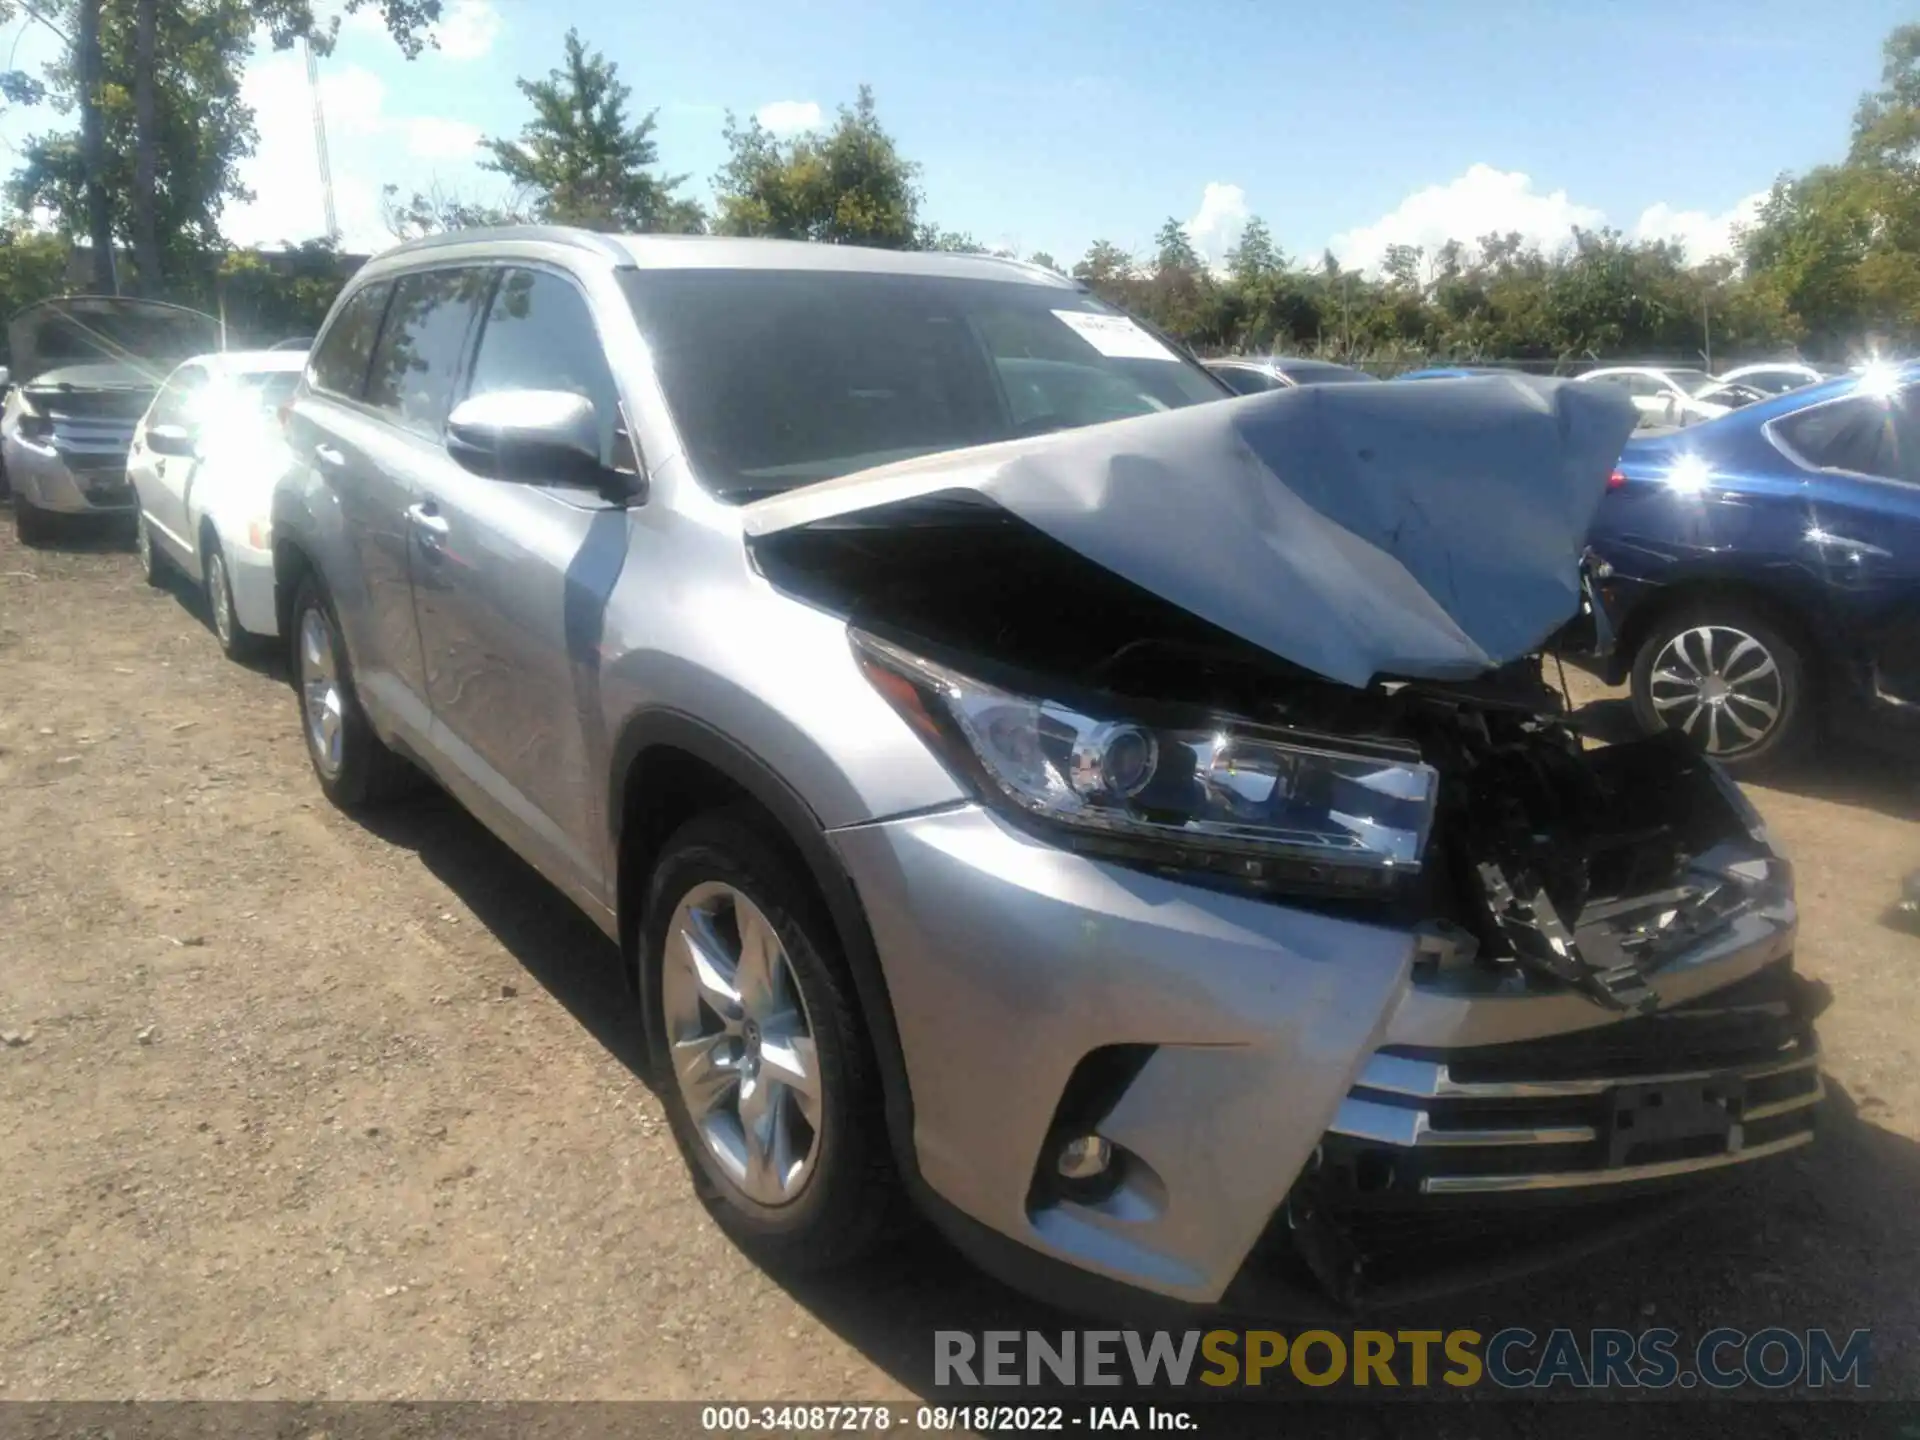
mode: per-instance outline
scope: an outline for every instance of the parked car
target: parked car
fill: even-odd
[[[9,322],[12,390],[0,415],[0,454],[11,487],[16,533],[24,544],[48,540],[62,517],[124,514],[134,507],[126,467],[133,431],[165,376],[183,357],[218,347],[220,322],[199,312],[159,302],[121,297],[82,296],[47,300],[25,308]]]
[[[276,350],[227,352],[198,356],[180,365],[168,378],[134,432],[127,466],[136,501],[136,545],[147,582],[161,584],[168,569],[177,569],[203,589],[216,636],[229,657],[241,658],[278,633],[271,538],[271,494],[288,458],[277,412],[293,393],[306,360],[302,353]]]
[[[1737,367],[1724,373],[1720,378],[1723,383],[1736,382],[1769,395],[1781,394],[1833,377],[1815,367],[1797,362],[1763,362]]]
[[[1243,395],[1302,386],[1375,381],[1376,377],[1358,369],[1322,360],[1288,357],[1246,358],[1236,357],[1203,361],[1204,365],[1236,394]]]
[[[822,1266],[859,1255],[908,1196],[983,1264],[1017,1282],[1106,1307],[1133,1291],[1201,1305],[1266,1287],[1364,1305],[1448,1274],[1484,1277],[1646,1219],[1714,1173],[1805,1144],[1819,1093],[1809,1002],[1793,976],[1792,880],[1752,809],[1712,763],[1667,737],[1585,751],[1543,681],[1536,649],[1576,608],[1586,527],[1634,417],[1622,399],[1583,385],[1338,386],[1217,405],[1218,382],[1073,281],[989,257],[533,228],[436,236],[378,256],[346,282],[286,414],[293,464],[275,492],[272,541],[301,729],[321,790],[344,807],[374,804],[426,770],[621,943],[647,1055],[698,1192],[727,1232],[771,1263]]]
[[[1724,415],[1735,406],[1708,394],[1722,383],[1703,369],[1642,366],[1610,366],[1585,372],[1576,378],[1582,383],[1604,384],[1622,389],[1633,399],[1642,427],[1681,427]]]
[[[1600,589],[1617,642],[1607,678],[1631,683],[1635,712],[1643,728],[1678,727],[1731,767],[1757,766],[1783,758],[1813,738],[1823,716],[1859,739],[1911,742],[1920,705],[1920,395],[1920,364],[1806,387],[1669,436],[1633,440],[1626,446],[1591,534],[1594,550],[1613,570]]]

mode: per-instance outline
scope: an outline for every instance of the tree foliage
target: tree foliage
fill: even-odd
[[[617,232],[683,232],[704,230],[704,215],[697,203],[674,194],[687,177],[657,174],[658,148],[653,136],[657,111],[631,122],[626,111],[631,90],[618,80],[618,67],[571,29],[566,34],[564,64],[541,80],[520,79],[515,83],[536,112],[516,140],[490,139],[483,143],[491,158],[485,166],[530,195],[532,213],[543,221]]]
[[[977,248],[971,238],[921,225],[917,165],[905,159],[879,121],[871,88],[863,84],[852,107],[841,107],[833,127],[823,134],[805,133],[782,141],[752,117],[742,124],[729,112],[723,132],[730,159],[712,181],[719,206],[716,227],[721,233],[876,246],[884,248]]]

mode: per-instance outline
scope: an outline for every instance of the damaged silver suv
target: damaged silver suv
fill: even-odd
[[[304,734],[322,789],[347,807],[374,802],[427,771],[621,942],[662,1096],[700,1192],[725,1230],[769,1261],[825,1265],[860,1254],[908,1197],[988,1268],[1105,1306],[1134,1299],[1370,1304],[1602,1240],[1732,1172],[1807,1142],[1820,1092],[1808,997],[1794,976],[1792,875],[1740,793],[1674,736],[1589,750],[1532,656],[1580,608],[1582,540],[1634,412],[1600,389],[1514,379],[1308,389],[1232,400],[1202,368],[1065,278],[1007,260],[686,237],[619,238],[535,229],[467,233],[409,244],[366,265],[336,304],[285,419],[296,463],[275,497],[272,543]]]

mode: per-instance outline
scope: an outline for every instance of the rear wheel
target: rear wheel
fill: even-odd
[[[885,1129],[878,1074],[835,933],[800,873],[751,812],[722,811],[695,818],[669,839],[649,884],[646,906],[652,1052],[672,1069],[661,1088],[673,1129],[703,1202],[723,1229],[760,1260],[787,1269],[822,1269],[858,1259],[883,1235],[897,1189]]]
[[[1735,598],[1697,602],[1660,621],[1639,647],[1632,672],[1632,704],[1641,728],[1649,733],[1665,727],[1679,730],[1731,770],[1753,770],[1784,760],[1800,750],[1812,736],[1812,709],[1804,662],[1795,643],[1757,605]]]
[[[346,650],[329,600],[311,575],[301,582],[293,607],[291,667],[299,700],[302,731],[315,775],[328,799],[346,810],[391,799],[411,788],[415,777],[410,767],[380,740],[357,700]]]

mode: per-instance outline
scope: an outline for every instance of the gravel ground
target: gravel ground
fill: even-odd
[[[192,597],[141,585],[130,553],[106,539],[30,552],[0,533],[0,1166],[0,1398],[908,1398],[931,1387],[932,1328],[1060,1328],[1070,1322],[979,1277],[930,1239],[916,1238],[854,1275],[787,1285],[751,1266],[711,1225],[691,1194],[657,1100],[633,1074],[635,1021],[601,934],[453,804],[431,797],[362,824],[330,809],[311,780],[283,678],[222,660]],[[1920,942],[1891,911],[1902,874],[1920,863],[1920,790],[1902,767],[1848,756],[1754,796],[1800,867],[1803,970],[1833,987],[1824,1026],[1833,1119],[1823,1143],[1766,1187],[1746,1186],[1682,1226],[1580,1271],[1438,1307],[1435,1323],[1874,1328],[1876,1391],[1920,1399],[1920,1305],[1913,1282],[1920,1227],[1920,1065],[1914,973]]]

